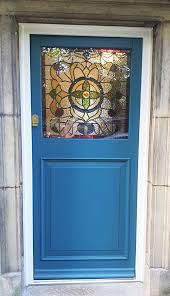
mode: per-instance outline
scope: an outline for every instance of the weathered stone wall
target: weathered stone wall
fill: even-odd
[[[16,15],[16,17],[24,22],[28,21],[43,22],[66,22],[73,23],[77,22],[84,23],[101,23],[105,24],[116,22],[120,23],[125,22],[129,25],[133,21],[139,24],[139,25],[145,23],[158,21],[166,21],[170,20],[170,0],[87,0],[85,1],[73,0],[12,0],[0,0],[0,10],[1,14],[12,15]]]
[[[12,292],[18,284],[18,280],[19,274],[17,274],[21,269],[21,246],[20,242],[22,238],[21,231],[21,211],[22,189],[21,164],[21,148],[20,117],[19,77],[18,76],[18,27],[14,18],[2,16],[0,19],[0,275],[0,296],[10,296]]]
[[[144,0],[132,1],[106,1],[105,6],[101,0],[88,2],[51,0],[47,1],[21,1],[1,0],[0,5],[0,14],[9,14],[0,18],[0,296],[28,295],[33,296],[41,295],[48,296],[73,296],[77,295],[92,296],[165,296],[170,296],[170,22],[165,22],[170,19],[170,1],[148,1]],[[21,290],[21,286],[22,236],[22,200],[21,147],[21,133],[19,84],[18,67],[18,28],[17,21],[25,21],[66,23],[117,24],[123,25],[154,26],[154,44],[152,94],[150,134],[150,141],[148,187],[147,245],[146,262],[146,275],[144,284],[138,282],[134,287],[130,283],[126,292],[121,292],[125,289],[123,284],[62,285],[56,286],[29,287]]]
[[[150,281],[151,295],[156,296],[170,295],[170,281],[168,280],[170,277],[170,200],[170,23],[166,23],[156,26],[154,33],[154,47],[153,70],[152,106],[151,114],[150,137],[149,169],[148,184],[148,213],[147,228],[148,232],[147,243],[147,263],[150,269]]]

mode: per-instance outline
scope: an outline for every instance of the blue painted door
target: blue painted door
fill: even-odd
[[[105,278],[135,278],[136,226],[138,155],[141,72],[142,46],[142,39],[121,38],[87,37],[53,36],[39,36],[31,35],[31,78],[32,100],[32,114],[38,115],[40,121],[32,127],[33,155],[33,196],[34,244],[33,248],[34,256],[34,279]]]

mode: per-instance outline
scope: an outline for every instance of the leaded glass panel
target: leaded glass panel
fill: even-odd
[[[43,131],[44,137],[69,138],[128,138],[128,119],[130,63],[130,50],[107,49],[85,48],[70,48],[42,47],[42,85]]]

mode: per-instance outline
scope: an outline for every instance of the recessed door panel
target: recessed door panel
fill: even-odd
[[[65,260],[71,256],[77,258],[88,255],[92,259],[96,256],[103,258],[103,256],[113,256],[118,254],[124,256],[126,252],[126,243],[124,239],[124,234],[127,223],[127,218],[126,214],[129,203],[129,196],[128,192],[129,180],[129,160],[115,161],[83,161],[79,160],[73,161],[66,160],[62,161],[56,160],[43,160],[43,177],[42,181],[43,185],[43,218],[41,222],[46,230],[43,240],[44,257],[57,256],[65,256]]]

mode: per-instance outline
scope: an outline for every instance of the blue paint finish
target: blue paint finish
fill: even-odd
[[[47,36],[33,36],[31,38],[31,70],[32,92],[32,113],[38,113],[40,120],[39,126],[33,129],[33,191],[34,235],[34,279],[100,278],[133,278],[135,274],[136,228],[137,182],[138,141],[139,127],[140,97],[141,73],[142,39],[91,37]],[[42,131],[42,107],[40,50],[42,46],[73,47],[83,47],[131,49],[131,68],[129,114],[129,139],[81,139],[43,138]]]

